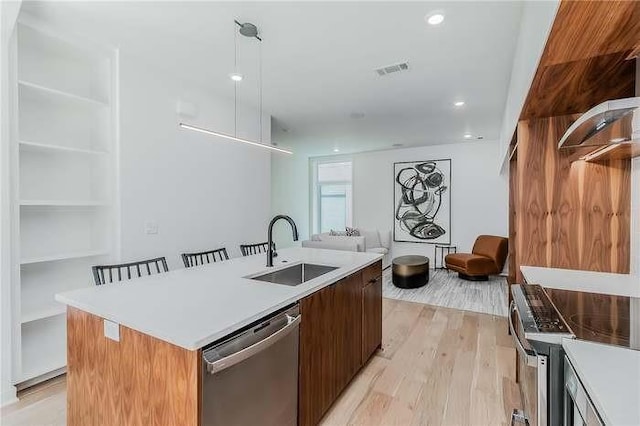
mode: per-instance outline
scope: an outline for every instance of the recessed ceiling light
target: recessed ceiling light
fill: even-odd
[[[454,101],[454,106],[459,107],[466,105],[464,101],[456,101],[455,103]]]
[[[238,82],[242,81],[243,77],[242,74],[238,73],[233,73],[229,75],[230,79],[234,81],[234,82]]]
[[[467,133],[462,136],[466,139],[468,139],[472,138],[472,135],[468,133]]]
[[[336,153],[340,151],[339,148],[334,148],[333,151],[334,152]]]
[[[426,18],[427,23],[431,25],[437,25],[441,24],[444,20],[445,18],[443,14],[441,13],[432,13],[434,14],[427,15]]]

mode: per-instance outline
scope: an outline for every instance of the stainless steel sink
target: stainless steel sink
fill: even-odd
[[[256,276],[250,277],[251,279],[273,283],[292,286],[296,286],[339,268],[336,267],[305,263],[301,263],[276,271]]]

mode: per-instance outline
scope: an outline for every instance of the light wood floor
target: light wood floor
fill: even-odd
[[[360,372],[323,419],[322,425],[492,425],[509,424],[511,411],[520,405],[519,392],[515,380],[515,350],[506,331],[506,318],[383,298],[383,347]],[[63,376],[21,393],[19,402],[3,409],[0,423],[4,426],[17,426],[64,425],[66,421],[65,409],[66,381]]]

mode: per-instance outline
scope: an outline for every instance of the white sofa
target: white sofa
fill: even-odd
[[[383,260],[383,269],[390,265],[390,251],[391,235],[390,231],[367,230],[359,229],[361,236],[333,236],[328,233],[313,234],[310,240],[302,241],[302,247],[349,251],[378,253],[384,255]]]

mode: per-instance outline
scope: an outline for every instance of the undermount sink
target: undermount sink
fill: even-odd
[[[271,272],[256,276],[250,277],[252,279],[267,282],[291,286],[296,286],[332,271],[338,269],[338,267],[329,266],[305,263],[301,263],[277,271]]]

